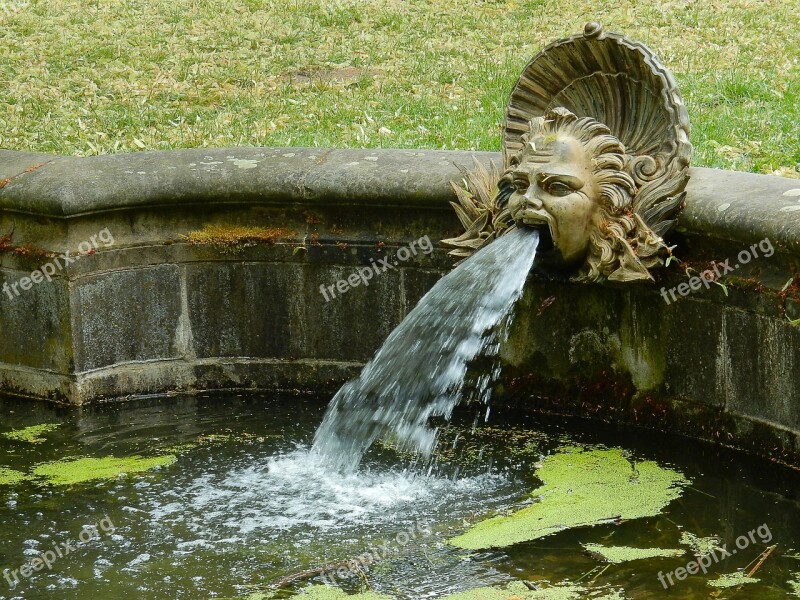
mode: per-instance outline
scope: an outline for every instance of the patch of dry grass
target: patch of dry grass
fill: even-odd
[[[788,2],[757,0],[682,0],[579,3],[556,0],[458,2],[411,0],[29,0],[6,0],[15,10],[0,12],[0,147],[78,155],[187,147],[255,146],[396,147],[420,148],[499,149],[499,126],[507,96],[523,65],[549,41],[582,30],[584,22],[595,19],[651,46],[678,77],[694,126],[695,164],[767,172],[797,173],[800,168],[800,37],[797,33],[797,13]]]

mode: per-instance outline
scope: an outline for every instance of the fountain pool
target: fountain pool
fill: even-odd
[[[661,598],[666,594],[657,576],[686,565],[693,557],[693,547],[714,537],[731,550],[740,536],[768,528],[744,549],[671,587],[670,598],[707,598],[719,589],[708,585],[720,576],[754,564],[769,546],[778,545],[742,591],[722,589],[720,598],[786,598],[800,570],[797,548],[800,531],[800,477],[793,471],[699,442],[524,413],[496,406],[487,422],[485,406],[471,403],[457,409],[450,423],[441,423],[439,442],[430,460],[423,464],[386,444],[375,444],[357,472],[343,476],[322,467],[308,455],[314,432],[321,421],[328,398],[301,396],[212,396],[152,400],[72,411],[10,400],[2,401],[3,432],[29,432],[0,438],[4,484],[0,485],[1,567],[13,571],[54,545],[78,539],[85,525],[113,523],[113,531],[99,528],[97,536],[10,588],[7,579],[0,580],[0,598],[52,599],[125,598],[287,598],[328,583],[353,594],[366,587],[391,598],[443,598],[472,589],[529,580],[541,588],[535,598]],[[680,473],[689,481],[657,516],[569,529],[503,548],[464,551],[448,542],[485,518],[531,505],[530,492],[541,485],[537,465],[576,447],[586,451],[618,448],[634,468],[645,460]],[[52,461],[135,456],[168,458],[156,466],[126,462],[129,474],[78,481],[92,474],[91,464],[59,472],[72,474],[75,483],[48,480],[46,465]],[[594,546],[674,549],[681,555],[610,564],[589,551]],[[342,577],[339,570],[368,552],[375,559]],[[49,432],[25,429],[43,423],[55,425]],[[12,483],[9,468],[25,479]]]

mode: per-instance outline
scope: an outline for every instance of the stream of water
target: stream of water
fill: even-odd
[[[527,275],[533,264],[539,239],[537,231],[530,229],[517,229],[481,249],[437,282],[387,339],[376,355],[364,368],[359,377],[345,384],[334,397],[315,437],[313,450],[337,470],[352,473],[357,467],[365,451],[380,437],[388,435],[403,449],[411,449],[428,456],[436,442],[436,431],[428,427],[428,419],[437,416],[448,418],[461,399],[468,365],[475,356],[496,353],[500,336],[511,316],[510,310],[521,295]],[[477,394],[486,400],[493,372],[479,377]]]

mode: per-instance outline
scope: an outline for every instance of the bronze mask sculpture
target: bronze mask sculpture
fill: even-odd
[[[504,170],[502,175],[479,167],[473,172],[464,171],[467,189],[454,185],[460,203],[452,203],[467,232],[443,242],[455,248],[450,254],[463,259],[489,241],[517,226],[535,227],[541,230],[540,254],[543,266],[567,273],[572,279],[596,282],[652,280],[649,269],[663,264],[666,247],[662,237],[673,225],[684,200],[691,149],[688,118],[673,77],[649,49],[620,35],[605,33],[600,25],[590,22],[582,33],[550,44],[526,66],[509,99],[503,131]]]

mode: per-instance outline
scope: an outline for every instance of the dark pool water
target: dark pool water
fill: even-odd
[[[624,589],[626,598],[788,598],[794,573],[800,572],[800,476],[794,471],[688,440],[494,409],[487,423],[485,407],[460,409],[450,424],[443,424],[435,460],[417,461],[381,443],[371,450],[357,473],[343,477],[319,464],[307,451],[326,408],[327,398],[276,396],[174,398],[73,410],[8,400],[0,401],[0,433],[42,423],[61,423],[40,445],[0,438],[0,466],[28,473],[38,464],[65,457],[146,456],[173,451],[179,456],[174,464],[140,474],[64,487],[29,481],[0,488],[0,569],[13,571],[55,545],[77,540],[86,525],[114,523],[90,539],[11,589],[7,579],[0,577],[0,600],[16,598],[101,599],[147,598],[154,599],[245,597],[282,580],[292,580],[275,597],[289,597],[304,586],[334,579],[350,592],[366,581],[374,590],[400,598],[438,598],[457,591],[515,580],[578,581],[592,589],[607,586]],[[693,482],[660,516],[617,524],[575,529],[499,551],[465,552],[443,543],[484,517],[521,507],[537,484],[535,462],[564,444],[624,448],[633,459],[649,459],[681,472]],[[770,542],[759,537],[745,549],[664,591],[656,575],[686,565],[691,556],[642,560],[605,567],[581,549],[583,543],[675,548],[682,530],[701,536],[717,535],[732,549],[738,536],[767,526]],[[761,582],[715,595],[707,580],[746,566],[774,543],[777,547],[756,573]],[[359,577],[339,580],[335,566],[368,552],[381,557]]]

